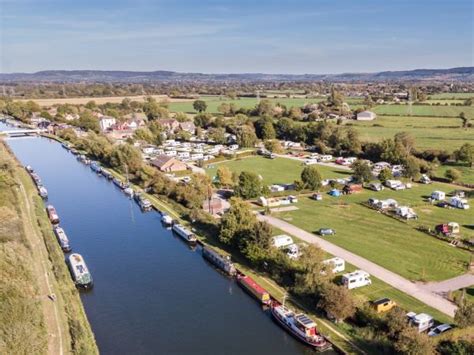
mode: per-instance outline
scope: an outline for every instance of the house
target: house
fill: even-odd
[[[348,288],[348,289],[352,289],[372,284],[371,283],[370,275],[366,272],[362,270],[357,270],[353,272],[345,274],[342,277],[342,284]]]
[[[158,120],[158,122],[165,130],[171,133],[175,132],[180,125],[180,124],[177,120],[173,119],[162,119]]]
[[[171,172],[182,171],[187,169],[187,165],[171,156],[170,156],[163,155],[159,156],[151,162],[151,165],[159,169],[160,171],[165,172]]]
[[[195,126],[194,122],[190,121],[186,121],[184,122],[180,122],[178,126],[179,129],[190,133],[193,134],[194,134],[196,130],[196,126]]]
[[[369,121],[373,120],[377,117],[375,113],[370,111],[363,111],[357,114],[357,120],[362,121]]]

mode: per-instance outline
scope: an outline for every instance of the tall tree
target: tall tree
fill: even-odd
[[[240,197],[244,199],[249,199],[258,197],[262,195],[263,191],[263,187],[259,177],[256,173],[246,171],[242,171],[239,176],[239,180],[238,185],[235,189],[235,194]]]
[[[316,167],[312,166],[306,166],[303,170],[301,174],[301,179],[305,185],[305,187],[311,190],[315,190],[319,189],[322,185],[322,179],[320,174]]]
[[[337,285],[331,282],[323,283],[320,294],[320,301],[318,302],[318,306],[326,311],[328,315],[334,317],[336,321],[341,321],[349,317],[353,316],[356,310],[354,301],[349,291],[346,287]]]
[[[358,160],[352,165],[353,172],[353,176],[357,182],[361,183],[365,183],[370,181],[373,177],[371,169],[369,165],[366,161]]]
[[[195,100],[193,103],[193,108],[200,113],[206,111],[207,107],[207,103],[205,101],[201,100]]]

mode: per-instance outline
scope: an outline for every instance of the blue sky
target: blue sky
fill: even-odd
[[[421,68],[443,68],[474,65],[474,17],[472,1],[456,0],[403,0],[393,1],[339,0],[247,1],[177,0],[173,1],[147,0],[0,0],[0,72],[29,72],[52,69],[153,70],[172,70],[184,72],[227,73],[257,72],[272,73],[321,73],[366,72]]]

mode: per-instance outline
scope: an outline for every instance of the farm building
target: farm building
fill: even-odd
[[[377,117],[375,113],[370,111],[364,111],[357,114],[357,120],[362,121],[369,121],[373,120]]]
[[[151,162],[151,165],[159,169],[160,171],[165,172],[171,172],[182,171],[187,169],[187,165],[171,156],[164,155],[160,155],[162,156],[159,156]]]

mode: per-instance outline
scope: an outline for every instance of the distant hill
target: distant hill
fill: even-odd
[[[127,71],[76,70],[51,70],[32,73],[18,73],[0,74],[0,82],[127,82],[223,82],[248,82],[271,81],[317,81],[350,82],[397,81],[433,81],[437,80],[448,81],[474,81],[474,67],[459,67],[448,69],[421,69],[402,71],[388,71],[373,73],[314,74],[304,74],[300,75],[290,74],[267,74],[259,73],[225,74],[183,73],[171,71],[153,71],[149,72]]]

